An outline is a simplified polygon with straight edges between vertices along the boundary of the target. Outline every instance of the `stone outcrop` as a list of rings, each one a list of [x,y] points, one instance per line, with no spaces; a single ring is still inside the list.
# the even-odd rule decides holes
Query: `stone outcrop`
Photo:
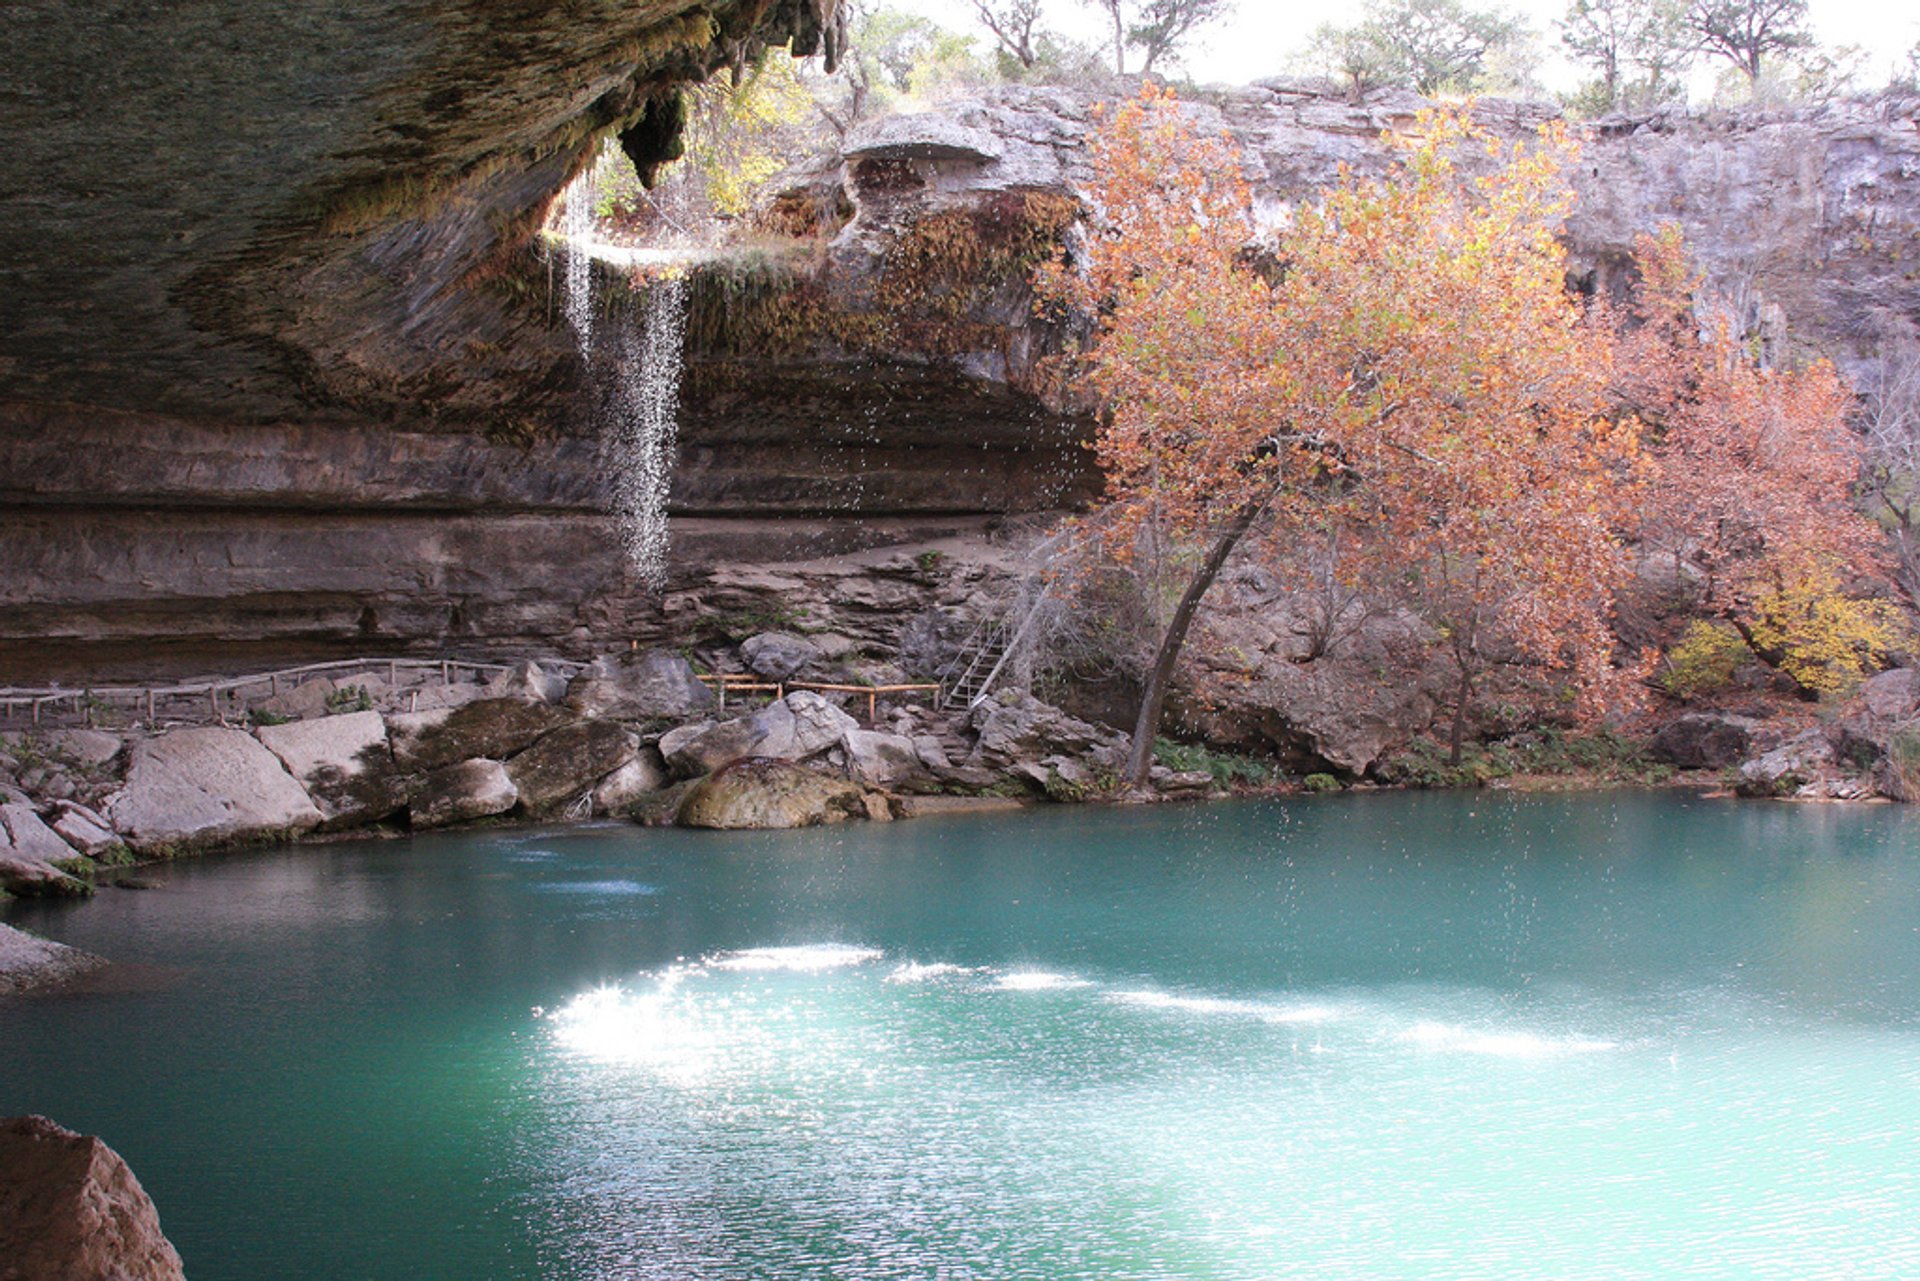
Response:
[[[182,1281],[181,1258],[163,1235],[155,1207],[126,1163],[100,1139],[71,1132],[42,1116],[0,1118],[0,1281]]]
[[[31,805],[17,802],[0,804],[0,890],[25,896],[82,894],[88,891],[88,885],[55,864],[75,858],[76,850],[45,824]]]
[[[133,849],[144,854],[166,853],[259,839],[283,839],[309,832],[326,818],[307,793],[267,748],[245,731],[207,728],[181,730],[137,743],[131,750],[126,782],[107,802],[105,815]]]
[[[28,934],[0,923],[0,997],[52,988],[106,964],[104,959],[81,950]]]
[[[379,712],[365,711],[262,727],[255,734],[307,791],[329,827],[345,827],[376,821],[397,812],[405,803],[405,790],[389,749],[386,722]]]
[[[386,721],[395,766],[405,772],[433,770],[458,761],[479,757],[504,758],[527,746],[540,735],[572,722],[576,717],[565,709],[518,699],[480,699],[452,709],[392,715]]]
[[[1685,769],[1724,769],[1738,764],[1747,754],[1754,741],[1757,722],[1747,717],[1708,713],[1690,713],[1673,718],[1659,729],[1649,744],[1648,753],[1653,760]]]
[[[532,813],[548,813],[590,792],[602,780],[633,761],[640,751],[638,738],[614,722],[583,721],[548,732],[508,761],[506,770],[518,794],[519,803]]]
[[[851,777],[870,787],[885,789],[896,788],[926,777],[926,771],[913,738],[905,735],[857,729],[847,730],[841,741]]]
[[[632,721],[684,719],[713,707],[716,696],[702,683],[684,656],[661,649],[599,656],[568,686],[566,705],[580,715]]]
[[[818,772],[788,761],[751,760],[727,768],[694,783],[681,805],[677,820],[682,826],[719,829],[781,829],[813,826],[867,817],[864,788],[849,779]]]
[[[689,733],[664,737],[660,748],[669,768],[682,777],[710,773],[737,761],[754,757],[801,761],[838,743],[846,733],[859,727],[857,721],[813,691],[797,691],[756,712]]]
[[[477,758],[438,768],[418,779],[409,802],[409,821],[414,829],[423,829],[446,826],[507,813],[519,802],[518,791],[505,765],[496,761]]]

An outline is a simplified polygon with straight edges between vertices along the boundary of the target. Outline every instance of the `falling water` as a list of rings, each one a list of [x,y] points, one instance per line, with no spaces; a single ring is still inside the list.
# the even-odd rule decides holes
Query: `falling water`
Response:
[[[668,542],[667,504],[675,445],[687,295],[687,279],[675,273],[655,279],[648,288],[643,326],[637,336],[630,327],[622,332],[621,370],[609,396],[607,429],[613,464],[613,506],[618,532],[630,564],[644,583],[656,589],[664,583]]]
[[[588,167],[568,186],[564,194],[561,232],[566,243],[563,312],[575,331],[583,358],[590,360],[592,337],[592,257],[590,247],[594,232],[593,208],[596,164]]]

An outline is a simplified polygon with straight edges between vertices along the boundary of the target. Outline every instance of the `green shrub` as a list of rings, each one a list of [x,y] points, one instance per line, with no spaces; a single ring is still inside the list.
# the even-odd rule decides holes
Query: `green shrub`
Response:
[[[1307,774],[1302,781],[1302,789],[1311,793],[1327,793],[1340,790],[1340,784],[1337,778],[1331,774],[1322,772]]]
[[[1271,764],[1242,754],[1214,750],[1203,745],[1179,743],[1165,738],[1157,738],[1155,742],[1155,757],[1160,763],[1178,772],[1207,772],[1217,788],[1228,791],[1237,783],[1249,786],[1261,786],[1270,781],[1274,770]]]

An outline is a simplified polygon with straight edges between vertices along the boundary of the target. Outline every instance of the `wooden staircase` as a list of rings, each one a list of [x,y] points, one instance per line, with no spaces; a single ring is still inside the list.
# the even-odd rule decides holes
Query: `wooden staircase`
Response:
[[[941,674],[939,706],[944,710],[971,708],[984,697],[1003,668],[1015,637],[1005,615],[983,619]]]

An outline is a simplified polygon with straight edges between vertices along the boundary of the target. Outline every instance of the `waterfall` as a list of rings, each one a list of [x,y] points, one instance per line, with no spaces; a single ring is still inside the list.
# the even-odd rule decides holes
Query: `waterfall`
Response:
[[[609,395],[607,426],[613,473],[613,510],[621,542],[630,563],[642,581],[655,590],[665,582],[668,541],[667,506],[675,447],[688,288],[686,277],[676,273],[654,278],[648,287],[643,324],[637,336],[630,325],[621,332],[621,368]]]
[[[597,162],[582,171],[566,189],[563,199],[564,213],[560,231],[565,241],[563,311],[575,332],[582,356],[590,365],[593,319],[591,243],[594,237],[594,204]]]

